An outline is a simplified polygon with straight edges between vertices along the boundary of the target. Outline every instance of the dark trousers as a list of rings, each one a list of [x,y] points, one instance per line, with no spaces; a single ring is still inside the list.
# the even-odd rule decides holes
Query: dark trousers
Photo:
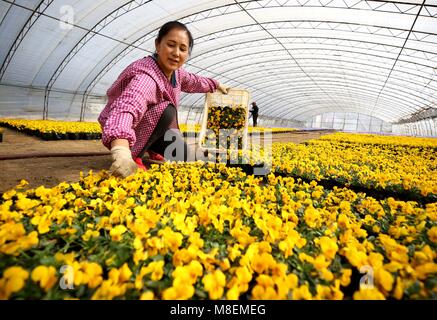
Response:
[[[256,127],[257,125],[257,120],[258,116],[257,115],[253,115],[253,126]]]
[[[189,157],[188,154],[188,147],[183,138],[179,130],[168,128],[177,115],[177,111],[175,105],[169,104],[164,110],[159,120],[146,145],[138,157],[142,158],[146,151],[150,150],[164,156],[167,160],[176,161],[187,161]]]

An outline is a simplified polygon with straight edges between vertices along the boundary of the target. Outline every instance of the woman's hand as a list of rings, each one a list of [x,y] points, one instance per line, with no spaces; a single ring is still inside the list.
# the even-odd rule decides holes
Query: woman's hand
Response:
[[[129,148],[125,146],[116,145],[111,148],[111,153],[113,162],[110,168],[109,172],[113,175],[119,177],[125,178],[130,175],[134,174],[137,171],[138,167],[134,161],[132,157],[131,152]]]
[[[220,83],[219,82],[219,86],[218,84],[217,90],[224,94],[227,94],[230,89],[230,87],[224,85]]]

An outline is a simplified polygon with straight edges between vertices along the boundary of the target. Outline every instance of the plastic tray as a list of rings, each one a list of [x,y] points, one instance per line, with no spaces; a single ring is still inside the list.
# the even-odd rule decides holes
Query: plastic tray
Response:
[[[206,93],[205,98],[205,102],[202,122],[198,140],[198,147],[203,150],[220,153],[228,152],[226,148],[212,148],[205,145],[203,140],[206,137],[207,131],[212,128],[208,128],[208,114],[211,107],[223,107],[227,106],[232,108],[236,108],[240,107],[245,109],[245,120],[244,127],[242,130],[242,148],[237,150],[247,150],[248,123],[249,105],[250,94],[247,90],[235,88],[231,88],[226,95],[217,91],[213,93]]]

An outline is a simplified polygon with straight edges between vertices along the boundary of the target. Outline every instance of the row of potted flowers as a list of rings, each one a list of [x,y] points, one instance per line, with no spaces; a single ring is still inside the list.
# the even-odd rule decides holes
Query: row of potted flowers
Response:
[[[75,122],[52,120],[35,120],[13,119],[0,119],[0,126],[7,127],[30,135],[39,137],[45,140],[83,140],[101,139],[101,130],[100,125],[96,122]],[[267,132],[278,133],[294,131],[296,129],[288,128],[258,128],[248,127],[248,133],[260,133]],[[182,133],[186,135],[197,135],[200,131],[200,124],[180,124],[179,126]]]
[[[26,190],[24,181],[16,188],[3,194],[0,203],[0,298],[5,299],[206,299],[437,299],[437,203],[422,205],[388,198],[380,201],[344,188],[325,189],[314,181],[307,183],[288,177],[270,175],[263,179],[220,164],[198,162],[189,164],[166,163],[122,180],[109,176],[106,171],[85,175],[76,183],[62,183],[53,188],[40,187]]]
[[[271,170],[277,174],[319,180],[329,180],[342,185],[365,188],[369,190],[390,192],[398,196],[428,202],[437,200],[437,176],[434,152],[437,145],[436,139],[428,138],[397,137],[387,136],[335,133],[337,134],[323,136],[319,139],[310,141],[306,145],[284,144],[273,143],[272,155],[268,155],[269,159],[250,156],[248,161],[242,161],[249,164],[260,163],[272,164]],[[76,137],[101,135],[99,124],[93,123],[24,120],[4,120],[0,123],[7,124],[21,130],[29,130],[33,132],[39,132],[43,135],[60,137],[72,135]],[[215,145],[215,147],[225,147],[231,144],[230,138],[222,141],[223,145]],[[240,136],[237,142],[241,150],[242,140]]]
[[[17,130],[23,133],[41,138],[45,140],[65,140],[69,139],[76,140],[81,139],[92,140],[101,138],[101,129],[99,123],[81,122],[73,122],[49,120],[35,120],[13,119],[0,119],[0,125],[6,127]]]
[[[361,134],[341,133],[337,133],[320,137],[321,140],[333,141],[337,142],[350,143],[355,143],[367,145],[383,145],[387,147],[392,146],[397,147],[401,146],[405,147],[422,148],[420,147],[430,148],[436,150],[437,148],[437,138],[413,137],[394,135]]]
[[[420,147],[414,147],[415,138],[403,138],[409,143],[410,147],[405,147],[404,142],[398,146],[393,143],[389,146],[385,144],[372,143],[372,138],[368,137],[364,143],[356,142],[348,143],[338,142],[327,135],[322,139],[312,140],[304,144],[297,145],[292,143],[284,144],[276,143],[272,145],[272,170],[278,174],[318,180],[330,180],[345,186],[359,187],[378,192],[390,192],[399,196],[426,202],[433,202],[437,200],[437,168],[432,143],[436,143],[431,139],[418,141],[424,144]]]

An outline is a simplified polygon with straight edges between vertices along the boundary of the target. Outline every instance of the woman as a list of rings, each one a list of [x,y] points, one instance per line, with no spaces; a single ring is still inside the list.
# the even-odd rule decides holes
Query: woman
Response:
[[[212,92],[218,90],[226,94],[229,88],[210,78],[202,77],[188,72],[181,68],[186,61],[193,47],[193,39],[191,33],[185,25],[176,21],[170,21],[162,26],[155,41],[156,54],[146,57],[134,62],[125,69],[108,91],[108,103],[99,116],[98,120],[102,128],[102,142],[111,152],[113,162],[110,171],[115,176],[126,177],[136,172],[139,167],[145,169],[141,159],[146,152],[152,160],[165,160],[164,155],[175,160],[187,160],[188,148],[178,130],[177,109],[181,92],[196,93]]]

